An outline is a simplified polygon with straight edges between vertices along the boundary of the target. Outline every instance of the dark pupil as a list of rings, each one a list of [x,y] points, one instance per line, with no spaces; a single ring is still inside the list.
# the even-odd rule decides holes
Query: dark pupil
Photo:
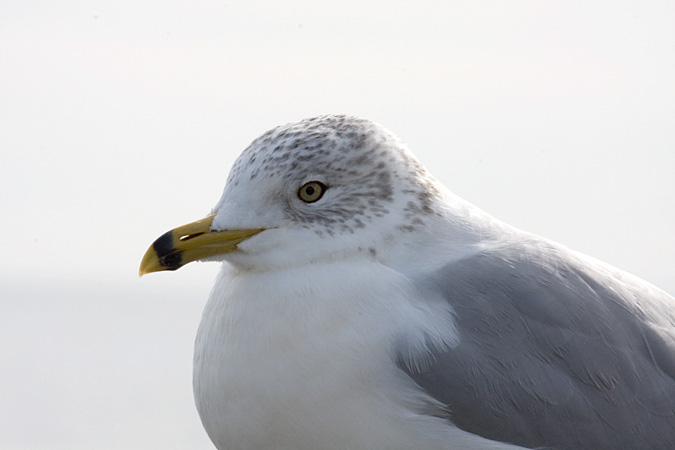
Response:
[[[306,194],[310,196],[312,196],[313,195],[315,190],[314,189],[312,186],[308,186],[307,188],[306,186]]]

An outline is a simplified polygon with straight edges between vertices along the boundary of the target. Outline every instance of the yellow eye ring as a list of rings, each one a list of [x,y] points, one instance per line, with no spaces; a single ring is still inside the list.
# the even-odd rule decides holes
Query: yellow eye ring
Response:
[[[316,181],[310,181],[301,187],[298,192],[298,197],[302,200],[307,203],[312,203],[318,201],[322,197],[324,193],[327,188],[323,183]]]

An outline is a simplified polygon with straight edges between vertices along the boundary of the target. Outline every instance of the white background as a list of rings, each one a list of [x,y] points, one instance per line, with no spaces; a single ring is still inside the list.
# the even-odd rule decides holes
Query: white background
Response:
[[[432,173],[452,190],[506,222],[560,242],[639,275],[673,294],[675,287],[675,3],[660,1],[351,1],[129,1],[101,2],[0,0],[0,318],[0,449],[212,449],[198,420],[191,394],[191,348],[202,308],[218,267],[214,264],[192,264],[179,271],[137,278],[138,264],[148,245],[165,230],[205,216],[219,197],[231,163],[252,139],[273,126],[324,113],[350,113],[378,121],[404,139]]]

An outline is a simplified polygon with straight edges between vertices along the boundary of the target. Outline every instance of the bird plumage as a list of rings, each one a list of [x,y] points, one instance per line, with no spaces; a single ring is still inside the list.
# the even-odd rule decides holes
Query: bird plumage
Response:
[[[172,270],[207,253],[209,259],[226,260],[205,309],[195,345],[194,391],[198,409],[209,436],[220,450],[263,449],[495,449],[547,447],[558,449],[675,448],[675,299],[646,282],[549,241],[512,228],[452,194],[429,174],[400,140],[373,122],[346,116],[322,116],[275,128],[254,141],[233,165],[223,194],[211,217],[165,234],[161,243],[148,251],[140,271]]]

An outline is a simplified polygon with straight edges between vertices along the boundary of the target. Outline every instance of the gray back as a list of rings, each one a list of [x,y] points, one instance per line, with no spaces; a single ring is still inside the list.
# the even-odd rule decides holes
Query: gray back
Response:
[[[599,266],[549,242],[533,238],[529,241],[482,252],[446,266],[424,283],[432,283],[455,308],[461,344],[451,351],[435,354],[435,363],[421,374],[403,367],[417,383],[435,398],[447,405],[453,422],[462,429],[492,439],[524,446],[563,449],[675,448],[675,304],[670,296],[630,278],[621,280],[621,272],[612,273]]]

